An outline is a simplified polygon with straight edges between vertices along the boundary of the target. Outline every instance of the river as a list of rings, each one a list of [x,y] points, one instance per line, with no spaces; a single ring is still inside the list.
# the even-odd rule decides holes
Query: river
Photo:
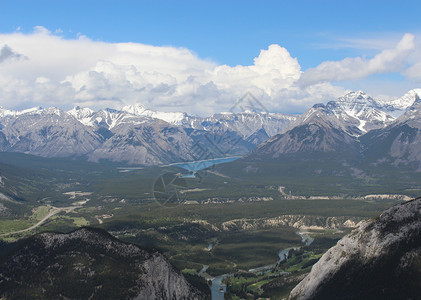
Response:
[[[222,286],[223,290],[222,292],[220,289],[223,279],[227,277],[232,276],[232,274],[226,274],[215,277],[213,280],[212,278],[211,293],[211,300],[224,300],[224,295],[226,291],[226,286],[224,285]],[[290,250],[294,249],[296,250],[302,247],[292,247],[285,249],[281,250],[277,253],[279,258],[276,263],[248,270],[252,273],[269,270],[275,267],[279,263],[287,259],[289,254]],[[314,240],[308,234],[302,233],[297,233],[301,238],[301,242],[306,246],[310,245]],[[198,273],[202,274],[204,272],[201,272],[203,269]],[[207,269],[208,266],[203,266]]]

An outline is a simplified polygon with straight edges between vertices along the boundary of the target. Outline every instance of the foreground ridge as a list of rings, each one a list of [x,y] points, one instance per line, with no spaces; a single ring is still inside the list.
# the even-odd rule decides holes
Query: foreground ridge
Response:
[[[289,299],[414,299],[419,297],[421,286],[421,197],[404,203],[396,205],[382,213],[377,219],[364,221],[359,227],[343,238],[333,247],[327,251],[313,267],[311,271],[292,291]]]
[[[143,249],[136,245],[123,242],[115,238],[103,230],[91,228],[82,228],[69,233],[41,233],[26,239],[8,254],[0,259],[0,298],[15,299],[39,298],[48,299],[178,299],[207,299],[206,294],[191,286],[180,272],[170,265],[164,256],[157,251]]]

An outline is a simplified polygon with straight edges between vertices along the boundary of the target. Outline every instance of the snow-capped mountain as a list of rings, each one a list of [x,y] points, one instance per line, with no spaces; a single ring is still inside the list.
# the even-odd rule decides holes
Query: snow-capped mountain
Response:
[[[57,108],[35,108],[22,111],[13,111],[2,108],[0,112],[0,151],[20,152],[48,157],[78,157],[83,156],[92,161],[107,160],[132,164],[155,165],[183,161],[189,161],[197,159],[197,155],[192,150],[197,144],[206,149],[212,157],[219,157],[229,155],[244,155],[268,136],[260,132],[252,141],[247,141],[237,128],[242,119],[233,114],[228,118],[223,118],[223,122],[230,125],[222,125],[215,116],[207,118],[194,117],[184,113],[175,113],[176,118],[170,118],[171,113],[161,113],[143,109],[141,106],[131,106],[124,110],[104,109],[97,111],[87,108],[76,107],[67,112]],[[256,132],[262,129],[262,122],[255,122],[254,126],[260,126]],[[248,125],[243,125],[242,133]],[[256,113],[252,118],[259,119]],[[251,132],[246,135],[250,136],[255,132]],[[277,125],[273,122],[272,129]],[[269,119],[265,124],[271,124]],[[262,120],[268,119],[265,115]],[[254,130],[253,125],[249,130]]]
[[[294,124],[295,126],[311,122],[314,119],[313,114],[317,114],[317,117],[329,118],[331,123],[334,122],[337,126],[341,127],[350,134],[358,136],[367,132],[373,129],[382,128],[386,126],[395,120],[395,117],[389,115],[387,110],[371,97],[361,91],[351,92],[333,101],[328,102],[325,106],[321,104],[316,105],[306,112]]]
[[[57,157],[80,156],[87,154],[97,148],[102,142],[102,137],[97,134],[92,128],[85,126],[73,117],[64,111],[57,108],[51,108],[45,109],[37,108],[34,109],[8,114],[0,119],[1,128],[0,133],[0,147],[1,151],[20,152],[49,157]]]
[[[246,139],[263,128],[270,137],[288,129],[291,122],[296,120],[297,116],[277,113],[262,113],[246,112],[234,114],[235,113],[225,113],[215,114],[209,117],[205,117],[193,116],[183,112],[161,112],[147,109],[140,104],[124,106],[121,110],[105,109],[96,112],[87,108],[76,107],[67,112],[87,126],[96,127],[103,127],[109,129],[122,123],[142,123],[146,120],[156,119],[164,121],[174,126],[199,130],[203,130],[215,133],[221,133],[232,130]]]
[[[388,126],[384,128],[372,131],[361,137],[361,141],[365,146],[367,155],[374,159],[385,161],[390,161],[395,164],[406,164],[410,163],[421,169],[421,111],[421,98],[415,93],[413,104],[407,109],[405,113]]]
[[[49,108],[45,109],[38,107],[21,111],[17,111],[0,108],[0,151],[15,151],[49,157],[83,156],[97,162],[102,159],[149,165],[195,159],[189,151],[195,144],[200,143],[215,157],[230,155],[244,155],[260,143],[267,141],[254,152],[264,153],[274,151],[278,154],[305,151],[335,151],[346,145],[354,144],[359,137],[376,129],[388,128],[393,124],[409,122],[408,117],[418,121],[418,114],[419,90],[413,90],[391,104],[386,104],[375,100],[362,92],[352,92],[326,104],[316,104],[301,116],[276,113],[243,112],[239,113],[221,113],[206,117],[193,116],[183,112],[162,112],[150,110],[139,104],[127,106],[120,110],[106,108],[97,111],[87,108],[76,107],[66,112],[57,108]],[[392,105],[403,107],[409,103],[406,113],[397,119],[388,113],[394,109]],[[215,141],[227,141],[234,145],[215,145]]]
[[[391,100],[386,101],[388,100],[379,101],[379,103],[383,104],[385,106],[390,110],[398,110],[402,111],[407,109],[414,104],[416,97],[421,97],[421,89],[414,89],[412,90],[411,90],[401,97]]]
[[[139,104],[134,104],[136,105],[131,105],[123,107],[122,111],[133,115],[140,116],[144,116],[159,119],[173,125],[180,126],[187,125],[186,122],[189,119],[197,119],[191,115],[190,117],[187,113],[181,112],[161,112],[147,109],[143,105]]]
[[[359,121],[358,128],[364,133],[371,130],[384,127],[392,122],[395,118],[387,113],[387,111],[379,103],[362,91],[349,93],[333,101],[336,105],[332,104],[332,111],[336,114],[339,119],[341,118],[345,120],[349,116]],[[327,106],[329,107],[330,101]],[[345,113],[348,116],[344,116]]]
[[[388,114],[388,108],[373,99],[362,91],[349,93],[325,105],[321,104],[316,104],[297,119],[293,124],[291,129],[281,134],[276,135],[261,144],[248,156],[248,160],[275,159],[284,155],[303,153],[313,158],[318,153],[329,153],[338,157],[344,157],[348,155],[352,157],[368,157],[372,160],[385,159],[392,159],[398,162],[408,162],[421,160],[421,134],[419,130],[421,126],[421,101],[417,93],[411,92],[411,105],[404,114],[397,118]]]

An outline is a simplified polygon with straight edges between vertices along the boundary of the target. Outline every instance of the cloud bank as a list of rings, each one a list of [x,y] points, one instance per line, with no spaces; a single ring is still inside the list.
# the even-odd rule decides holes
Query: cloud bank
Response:
[[[346,58],[340,61],[325,61],[315,68],[309,69],[302,75],[299,81],[300,85],[304,86],[311,85],[322,82],[339,81],[361,79],[373,74],[393,72],[400,71],[405,65],[405,60],[415,48],[415,36],[411,34],[405,34],[395,48],[383,50],[383,51],[371,59],[367,59],[360,57],[350,58]]]
[[[400,71],[405,65],[405,60],[414,47],[414,35],[406,34],[395,48],[384,50],[372,59],[356,58],[349,58],[336,62],[324,62],[317,67],[303,72],[296,58],[292,57],[286,49],[278,45],[270,45],[267,50],[262,50],[250,66],[236,66],[220,65],[209,60],[202,59],[188,49],[171,47],[158,47],[136,43],[108,43],[92,40],[84,36],[71,40],[61,37],[38,25],[31,34],[20,33],[0,34],[0,105],[10,108],[19,108],[37,105],[69,108],[76,105],[95,108],[118,108],[128,104],[140,103],[149,108],[167,111],[185,111],[202,115],[229,110],[232,105],[248,91],[258,98],[269,111],[288,112],[302,112],[315,102],[324,102],[340,96],[345,92],[344,88],[332,85],[329,81],[336,81],[362,78],[371,74],[395,71]],[[408,76],[415,72],[408,68]]]

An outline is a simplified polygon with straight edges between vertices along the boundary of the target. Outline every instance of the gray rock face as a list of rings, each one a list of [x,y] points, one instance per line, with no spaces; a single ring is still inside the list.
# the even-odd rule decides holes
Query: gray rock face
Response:
[[[51,233],[42,233],[28,239],[7,255],[0,260],[0,297],[22,299],[26,295],[37,295],[41,298],[48,299],[196,299],[207,299],[209,296],[193,287],[189,284],[180,272],[170,265],[163,255],[157,252],[145,250],[135,245],[124,243],[114,238],[104,231],[96,229],[84,228],[67,234]]]
[[[86,154],[92,151],[102,143],[101,137],[90,128],[85,126],[72,117],[60,109],[51,108],[49,109],[42,109],[17,115],[8,115],[0,119],[1,129],[1,141],[0,143],[1,151],[20,152],[49,157],[58,157],[81,156]]]
[[[162,121],[157,120],[151,123],[147,122],[137,125],[128,123],[115,126],[112,130],[113,135],[109,138],[92,152],[88,156],[91,161],[97,161],[102,159],[119,162],[126,162],[130,164],[136,164],[155,165],[185,160],[189,161],[193,160],[191,150],[194,141],[189,137],[183,129],[171,126],[167,123]]]
[[[309,274],[291,292],[289,299],[418,299],[421,286],[421,269],[419,268],[421,260],[421,198],[394,206],[383,213],[376,219],[362,222],[360,226],[351,233],[340,240],[337,245],[328,250],[314,266]]]

